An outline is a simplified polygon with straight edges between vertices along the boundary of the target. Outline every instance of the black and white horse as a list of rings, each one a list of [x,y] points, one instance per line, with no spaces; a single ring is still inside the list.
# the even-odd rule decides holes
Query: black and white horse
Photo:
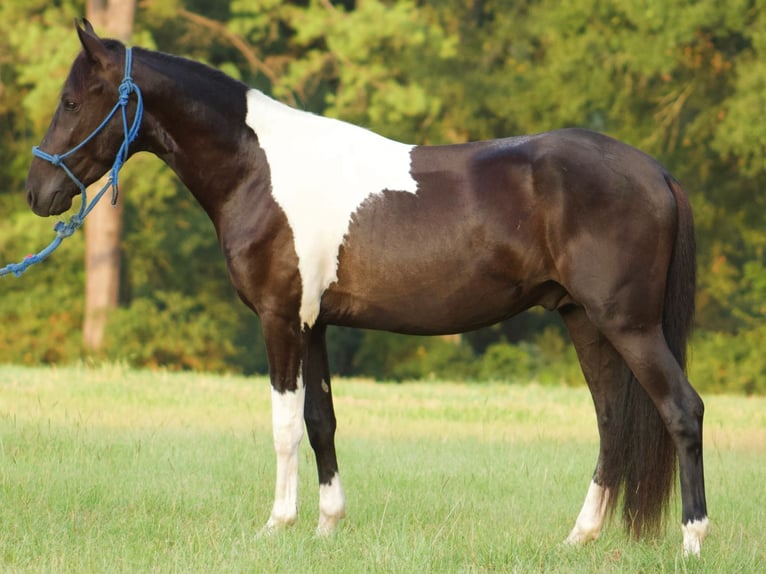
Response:
[[[131,69],[122,43],[98,38],[88,23],[77,29],[83,49],[73,63],[59,106],[39,149],[59,155],[87,137],[114,104],[125,66],[143,95],[143,122],[129,154],[146,150],[160,157],[176,172],[214,223],[235,290],[261,320],[269,357],[277,470],[275,500],[266,528],[277,529],[296,521],[298,449],[305,427],[316,456],[320,492],[318,533],[332,533],[346,512],[333,439],[336,427],[325,342],[327,324],[429,335],[463,332],[497,322],[537,305],[559,312],[567,325],[594,401],[602,446],[585,502],[567,541],[578,544],[599,537],[606,515],[623,491],[625,523],[637,537],[658,526],[680,462],[684,553],[697,554],[708,527],[702,459],[703,403],[684,375],[686,343],[694,311],[695,253],[692,215],[684,190],[662,166],[640,151],[602,135],[579,129],[448,146],[407,146],[350,124],[292,109],[202,64],[148,50],[133,49]],[[90,185],[108,170],[123,139],[116,120],[66,159],[69,174],[37,156],[27,179],[27,197],[34,212],[46,217],[67,211],[80,190],[73,178]]]

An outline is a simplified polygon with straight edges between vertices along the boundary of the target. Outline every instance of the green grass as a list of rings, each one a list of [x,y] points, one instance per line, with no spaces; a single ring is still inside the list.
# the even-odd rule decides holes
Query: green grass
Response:
[[[385,386],[364,381],[336,381],[335,390],[339,426],[337,442],[349,513],[338,534],[327,540],[314,538],[318,499],[313,455],[305,443],[301,451],[299,523],[274,537],[258,538],[272,503],[274,460],[271,444],[269,390],[265,379],[138,372],[115,366],[102,368],[30,369],[0,366],[0,572],[353,572],[761,572],[766,558],[766,488],[766,398],[706,396],[706,451],[708,495],[713,529],[699,561],[682,559],[677,500],[666,535],[657,540],[636,543],[626,539],[620,525],[612,522],[600,540],[578,549],[561,546],[582,503],[598,449],[594,414],[586,388],[421,383]]]

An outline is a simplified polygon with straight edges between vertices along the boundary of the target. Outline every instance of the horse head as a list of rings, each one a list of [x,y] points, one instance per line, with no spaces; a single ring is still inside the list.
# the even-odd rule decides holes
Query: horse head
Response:
[[[58,107],[47,131],[35,153],[26,182],[27,200],[33,211],[40,216],[56,215],[67,211],[72,205],[73,197],[81,193],[84,187],[94,183],[110,169],[120,148],[123,135],[122,123],[110,113],[121,96],[120,92],[126,48],[117,41],[99,39],[88,20],[84,20],[82,26],[75,22],[82,50],[73,63],[62,91]],[[106,117],[112,118],[100,127]]]

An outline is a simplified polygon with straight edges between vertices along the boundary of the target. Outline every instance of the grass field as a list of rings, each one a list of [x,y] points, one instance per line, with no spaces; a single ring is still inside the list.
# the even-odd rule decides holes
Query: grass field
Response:
[[[613,522],[600,539],[580,549],[561,546],[582,503],[597,452],[595,420],[586,388],[430,383],[384,385],[361,381],[336,381],[335,390],[339,426],[337,443],[349,514],[337,535],[327,540],[314,538],[318,499],[313,455],[305,443],[301,452],[299,524],[273,537],[256,536],[269,515],[275,462],[271,446],[269,390],[266,379],[139,372],[117,367],[38,369],[0,367],[0,572],[244,572],[348,573],[387,572],[763,572],[766,565],[766,398],[706,396],[706,473],[712,529],[700,559],[682,559],[678,500],[665,537],[637,544],[626,539],[620,525]]]

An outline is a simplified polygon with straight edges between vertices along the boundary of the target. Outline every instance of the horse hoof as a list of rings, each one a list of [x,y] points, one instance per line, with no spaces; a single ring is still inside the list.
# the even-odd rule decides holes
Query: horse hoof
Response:
[[[327,537],[331,536],[337,532],[339,524],[345,513],[333,515],[325,515],[324,513],[320,513],[320,517],[316,531],[316,537]]]
[[[256,535],[256,538],[265,538],[273,536],[295,523],[295,518],[284,520],[278,519],[272,516]]]
[[[562,543],[563,546],[575,547],[576,546],[581,546],[588,542],[588,539],[573,531],[567,537]]]
[[[576,526],[575,526],[563,543],[565,546],[581,546],[591,541],[598,539],[600,535],[600,530],[586,529]]]

